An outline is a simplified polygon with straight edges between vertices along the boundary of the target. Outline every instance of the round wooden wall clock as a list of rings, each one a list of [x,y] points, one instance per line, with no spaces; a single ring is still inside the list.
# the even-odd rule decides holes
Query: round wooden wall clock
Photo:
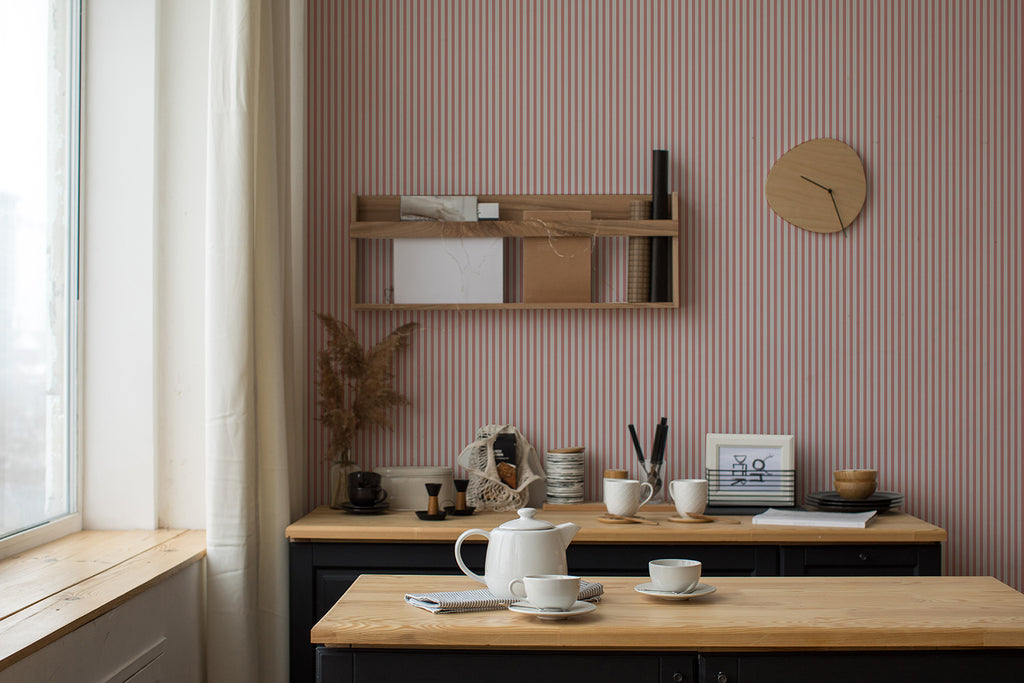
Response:
[[[856,151],[842,141],[830,138],[817,138],[800,144],[787,152],[774,163],[765,180],[765,197],[774,212],[789,223],[806,230],[819,233],[832,233],[842,231],[853,222],[863,207],[866,196],[866,178],[863,165]]]

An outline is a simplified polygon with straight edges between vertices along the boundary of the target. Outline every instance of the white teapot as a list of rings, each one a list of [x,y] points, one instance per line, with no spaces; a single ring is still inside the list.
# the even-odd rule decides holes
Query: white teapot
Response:
[[[470,529],[460,535],[455,544],[455,555],[458,565],[467,576],[486,584],[491,593],[502,599],[519,599],[508,589],[511,580],[534,574],[567,574],[566,548],[581,527],[569,521],[556,526],[549,522],[535,519],[536,508],[523,508],[518,510],[519,518],[505,523],[489,532],[481,529]],[[470,570],[463,561],[460,550],[464,539],[474,535],[480,535],[488,538],[483,577]]]

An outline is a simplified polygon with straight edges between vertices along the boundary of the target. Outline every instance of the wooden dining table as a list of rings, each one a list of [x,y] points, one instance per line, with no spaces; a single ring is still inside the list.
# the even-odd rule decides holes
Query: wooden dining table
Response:
[[[1020,680],[1024,672],[1024,595],[992,577],[716,577],[701,580],[715,592],[687,600],[665,600],[635,591],[648,577],[583,577],[603,584],[604,591],[594,611],[562,620],[545,620],[504,609],[438,615],[405,602],[406,593],[475,590],[483,586],[465,577],[432,575],[363,575],[311,630],[311,642],[319,645],[317,667],[319,681],[517,681],[646,681],[728,683],[775,681],[883,682]]]

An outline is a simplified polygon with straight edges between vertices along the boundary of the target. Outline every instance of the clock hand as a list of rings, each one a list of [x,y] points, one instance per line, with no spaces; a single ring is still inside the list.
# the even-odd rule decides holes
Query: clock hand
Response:
[[[805,176],[801,175],[801,178],[822,189],[827,191],[833,204],[835,211],[840,223],[844,238],[848,237],[846,236],[845,227],[834,196],[833,190]]]
[[[825,190],[831,193],[831,189],[822,185],[821,184],[810,179],[805,176],[801,175],[800,177],[805,180],[820,188]]]
[[[833,204],[837,217],[839,220],[844,237],[845,238],[847,237],[844,224],[835,199],[834,194],[830,188],[828,192]]]

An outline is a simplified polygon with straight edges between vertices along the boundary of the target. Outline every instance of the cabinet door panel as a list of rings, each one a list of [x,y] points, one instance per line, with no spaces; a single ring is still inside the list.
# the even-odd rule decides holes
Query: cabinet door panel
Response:
[[[453,543],[420,544],[398,543],[315,543],[312,552],[312,562],[314,566],[365,569],[379,568],[389,573],[411,573],[415,570],[433,569],[441,573],[446,569],[458,572]],[[482,569],[486,550],[486,543],[466,543],[461,547],[463,558],[470,567]]]
[[[977,652],[933,651],[929,652],[865,652],[749,654],[700,656],[700,683],[792,683],[796,681],[827,681],[831,683],[961,683],[969,681],[1004,681],[1017,680],[1024,664],[1024,652]]]
[[[703,563],[702,574],[708,576],[778,576],[778,549],[773,546],[705,546],[683,545],[630,545],[608,546],[575,544],[568,547],[567,556],[569,571],[589,576],[643,576],[648,574],[648,561],[661,558],[682,558],[699,560]]]
[[[624,681],[659,681],[660,658],[656,655],[569,652],[533,653],[490,651],[485,653],[474,651],[435,651],[431,652],[389,651],[372,652],[358,651],[354,653],[353,683],[379,683],[416,681],[416,683],[451,683],[455,681],[485,681],[489,683],[522,683],[527,680],[568,682],[573,681],[585,681],[589,683],[620,683]]]
[[[660,657],[660,674],[659,683],[698,683],[698,656],[694,654],[667,654]]]
[[[845,575],[872,576],[884,576],[930,575],[938,573],[938,560],[932,561],[931,554],[937,555],[937,551],[928,547],[898,545],[880,546],[784,546],[781,551],[782,575],[828,576]]]

